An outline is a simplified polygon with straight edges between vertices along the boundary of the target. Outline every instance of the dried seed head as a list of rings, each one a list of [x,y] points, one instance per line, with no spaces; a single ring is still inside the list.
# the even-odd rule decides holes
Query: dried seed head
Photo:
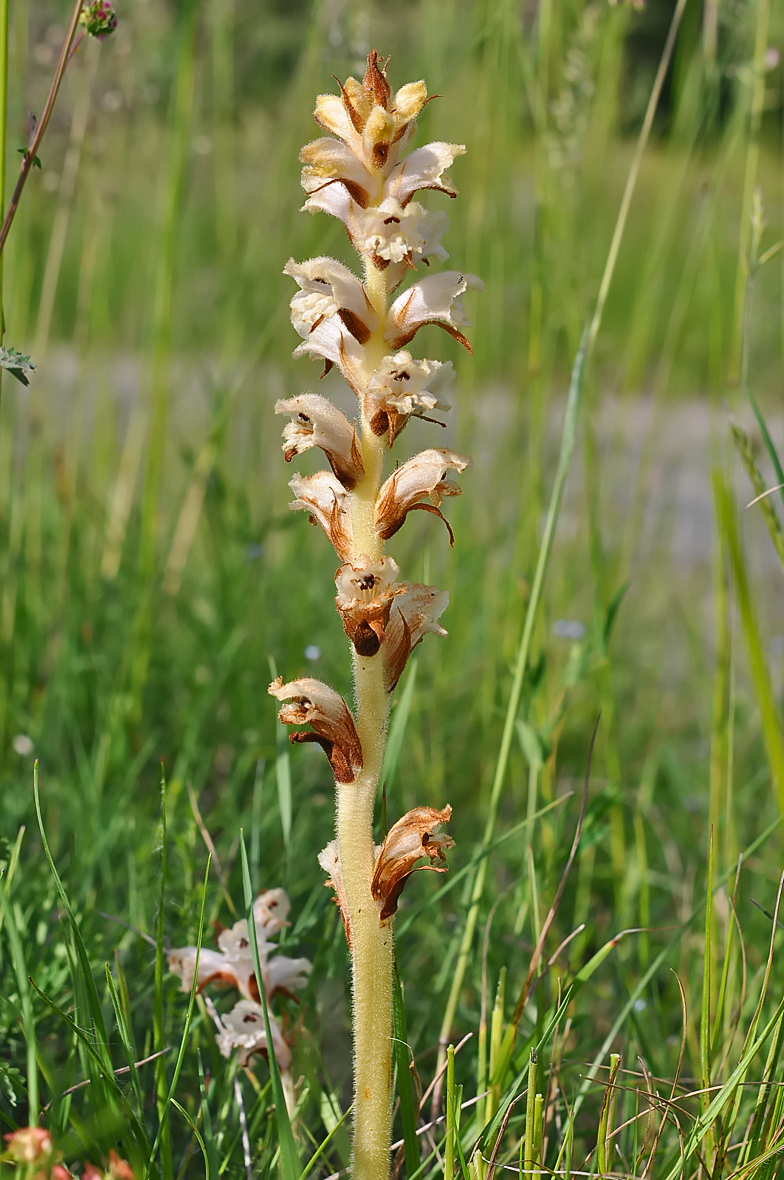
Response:
[[[444,637],[448,632],[437,622],[449,604],[449,593],[430,586],[419,584],[404,584],[405,593],[396,598],[388,618],[382,652],[385,683],[388,692],[393,692],[413,650],[428,633]]]
[[[332,766],[336,781],[340,783],[352,783],[363,764],[363,755],[353,718],[343,698],[331,688],[314,678],[303,678],[284,684],[281,676],[269,686],[268,692],[281,701],[290,701],[279,712],[279,719],[283,724],[310,725],[312,733],[301,731],[290,735],[291,742],[316,742],[322,746]]]
[[[337,589],[336,604],[345,630],[358,654],[368,657],[375,655],[384,639],[386,626],[394,597],[405,593],[405,586],[395,583],[400,569],[390,556],[374,562],[363,554],[355,563],[345,563],[337,572],[335,581]]]
[[[371,892],[379,907],[380,921],[385,921],[396,912],[398,899],[409,876],[419,869],[430,869],[437,872],[447,872],[445,851],[454,846],[454,841],[448,836],[438,834],[441,825],[449,821],[452,809],[449,804],[442,810],[426,807],[417,807],[407,813],[390,828],[377,857],[371,885]],[[427,857],[430,863],[416,866],[423,857]]]
[[[326,533],[339,556],[344,560],[349,559],[352,543],[351,521],[346,488],[332,472],[321,471],[309,476],[295,475],[288,483],[296,498],[289,506],[292,510],[304,509],[310,513],[311,523],[318,523]]]
[[[433,513],[446,522],[439,508],[443,498],[460,494],[461,488],[448,478],[448,471],[453,470],[463,472],[471,460],[447,449],[431,448],[413,457],[394,471],[380,488],[375,511],[375,524],[377,533],[384,539],[391,538],[402,526],[409,511],[419,509]],[[453,542],[453,535],[447,523],[447,528]]]
[[[355,428],[341,412],[327,399],[317,394],[304,394],[297,397],[276,402],[275,413],[290,415],[292,421],[283,428],[284,456],[287,462],[295,456],[313,447],[317,447],[323,450],[335,475],[346,490],[350,491],[364,474],[364,467],[358,444]]]

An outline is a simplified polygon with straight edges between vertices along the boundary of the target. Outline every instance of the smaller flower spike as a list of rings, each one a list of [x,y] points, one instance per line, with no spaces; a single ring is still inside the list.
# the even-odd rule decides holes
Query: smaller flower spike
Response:
[[[339,556],[344,560],[349,559],[352,543],[352,533],[347,491],[333,472],[321,471],[309,476],[295,475],[288,483],[296,498],[289,506],[292,510],[303,509],[309,511],[311,523],[318,523],[326,533]]]
[[[304,394],[290,399],[276,401],[275,413],[290,415],[292,421],[284,427],[284,457],[288,463],[294,456],[316,446],[323,450],[335,475],[347,491],[351,491],[364,474],[364,466],[359,448],[355,429],[345,416],[328,399],[316,394]]]
[[[448,632],[437,622],[449,604],[449,593],[427,585],[417,584],[404,584],[405,593],[396,598],[388,619],[382,652],[385,683],[388,692],[392,692],[396,687],[412,651],[428,633],[444,637]]]
[[[446,271],[424,278],[407,289],[394,301],[388,312],[384,337],[388,344],[395,349],[407,344],[422,326],[432,323],[442,327],[472,353],[471,346],[459,328],[472,324],[463,309],[460,298],[467,288],[483,290],[483,282],[477,276],[453,271]]]
[[[385,357],[369,381],[365,398],[365,411],[373,432],[382,436],[388,431],[390,447],[412,416],[421,416],[434,410],[446,411],[451,408],[449,404],[440,400],[439,395],[452,380],[454,372],[451,362],[428,360],[414,361],[409,351],[403,350],[393,355]]]
[[[454,539],[451,529],[439,509],[443,498],[460,494],[461,488],[447,477],[449,470],[464,471],[470,462],[468,458],[446,449],[433,448],[422,452],[397,468],[381,487],[376,505],[375,518],[376,531],[385,540],[391,537],[401,528],[409,511],[419,508],[439,516],[445,523],[453,544]],[[422,503],[426,498],[431,503]]]
[[[376,861],[371,887],[371,892],[379,907],[381,923],[390,918],[397,911],[397,902],[409,876],[420,869],[430,869],[437,872],[446,872],[448,868],[444,852],[454,846],[454,842],[449,836],[437,834],[442,824],[449,821],[452,809],[448,803],[443,810],[426,807],[417,807],[410,811],[393,825],[382,845]],[[417,866],[416,862],[426,856],[431,863]]]
[[[338,839],[333,839],[322,851],[318,856],[318,863],[324,871],[329,874],[325,886],[333,889],[335,895],[334,900],[339,909],[349,950],[353,947],[349,909],[343,880],[339,854]]]
[[[405,586],[397,584],[398,566],[392,558],[385,557],[374,563],[363,554],[355,564],[346,563],[339,568],[335,579],[338,592],[335,601],[345,630],[358,654],[368,657],[375,655],[384,639],[385,629],[394,597],[405,593]]]
[[[331,688],[314,678],[303,678],[284,684],[281,676],[269,686],[268,692],[280,701],[292,701],[279,711],[279,719],[283,724],[310,725],[313,733],[299,731],[290,735],[291,742],[316,742],[322,746],[332,766],[336,781],[340,783],[352,783],[363,764],[363,754],[353,718],[343,698]]]

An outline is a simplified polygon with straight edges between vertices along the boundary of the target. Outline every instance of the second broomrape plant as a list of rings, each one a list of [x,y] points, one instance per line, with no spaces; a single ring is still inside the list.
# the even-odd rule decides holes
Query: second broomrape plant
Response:
[[[355,1180],[385,1180],[390,1172],[393,918],[405,881],[424,857],[435,871],[445,871],[450,838],[439,833],[452,808],[416,807],[392,826],[380,848],[373,842],[373,821],[385,746],[389,699],[413,649],[427,633],[446,635],[438,620],[448,604],[448,592],[398,580],[398,564],[384,552],[384,543],[402,527],[409,512],[420,508],[441,518],[441,500],[460,492],[448,473],[464,471],[470,460],[446,448],[428,448],[383,478],[384,457],[411,418],[450,408],[441,397],[453,374],[451,362],[413,358],[407,347],[421,326],[436,323],[469,348],[461,328],[469,323],[459,300],[466,289],[483,287],[477,276],[447,270],[418,279],[390,300],[412,269],[449,258],[440,241],[449,219],[412,199],[417,190],[434,189],[453,197],[458,195],[445,171],[466,148],[442,142],[431,143],[405,154],[428,96],[424,81],[409,83],[392,94],[385,67],[373,50],[362,82],[349,77],[339,93],[317,97],[315,121],[335,138],[320,138],[302,148],[305,211],[324,211],[342,220],[364,267],[363,281],[338,261],[323,256],[284,267],[300,288],[290,302],[292,324],[303,340],[293,355],[323,358],[326,372],[336,365],[358,399],[358,421],[353,424],[327,398],[310,392],[276,403],[275,412],[291,416],[283,435],[286,460],[316,446],[325,453],[331,469],[291,479],[295,509],[304,509],[324,530],[342,562],[336,574],[336,606],[352,647],[356,708],[354,716],[339,693],[314,678],[272,682],[269,691],[282,702],[281,722],[311,727],[291,734],[291,741],[320,743],[330,761],[337,785],[337,837],[319,854],[341,912],[353,964],[354,1116],[353,1173]]]

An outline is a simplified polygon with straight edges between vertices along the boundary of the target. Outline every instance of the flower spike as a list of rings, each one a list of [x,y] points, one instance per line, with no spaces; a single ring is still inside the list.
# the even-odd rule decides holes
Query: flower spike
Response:
[[[342,697],[322,682],[312,678],[303,678],[284,684],[281,676],[268,687],[268,692],[280,701],[292,701],[279,711],[279,719],[283,724],[310,725],[312,733],[300,731],[290,735],[291,742],[316,742],[322,746],[331,764],[337,781],[341,783],[351,783],[363,765],[362,749],[352,716]]]

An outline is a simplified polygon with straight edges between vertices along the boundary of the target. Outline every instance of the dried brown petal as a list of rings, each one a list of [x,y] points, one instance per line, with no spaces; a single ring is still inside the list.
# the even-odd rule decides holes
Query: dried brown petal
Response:
[[[299,731],[289,735],[292,742],[315,742],[322,746],[330,762],[337,782],[350,783],[354,781],[357,771],[363,767],[363,753],[353,718],[344,700],[339,694],[317,679],[306,677],[284,684],[282,677],[278,677],[267,690],[280,701],[290,701],[279,712],[278,717],[283,724],[310,725],[312,732]]]
[[[397,468],[381,487],[376,505],[375,518],[376,530],[383,539],[388,539],[400,529],[409,511],[417,508],[432,512],[443,519],[439,506],[443,498],[460,494],[460,487],[447,478],[449,470],[464,471],[470,462],[468,458],[446,449],[432,448],[419,454]],[[429,500],[430,504],[423,504],[422,500]]]
[[[318,857],[319,864],[325,872],[330,875],[324,885],[334,890],[335,895],[334,900],[340,912],[349,949],[353,947],[349,909],[342,876],[340,861],[338,839],[333,839],[322,851]]]
[[[448,633],[437,621],[449,604],[449,593],[428,585],[403,583],[406,592],[395,599],[387,623],[382,653],[386,688],[388,692],[393,692],[405,667],[411,652],[428,633],[443,636]]]
[[[444,852],[455,845],[449,836],[437,834],[442,824],[449,821],[452,809],[448,803],[443,810],[426,807],[417,807],[407,813],[390,829],[377,857],[371,885],[371,892],[378,905],[382,923],[396,912],[398,899],[409,876],[420,869],[430,869],[437,872],[446,872],[448,868]],[[431,863],[417,866],[417,862],[426,856]]]
[[[311,523],[318,523],[326,533],[339,556],[345,560],[349,557],[352,545],[351,521],[346,488],[332,472],[321,471],[309,476],[295,475],[288,483],[296,498],[289,506],[292,510],[304,509],[310,512]]]

